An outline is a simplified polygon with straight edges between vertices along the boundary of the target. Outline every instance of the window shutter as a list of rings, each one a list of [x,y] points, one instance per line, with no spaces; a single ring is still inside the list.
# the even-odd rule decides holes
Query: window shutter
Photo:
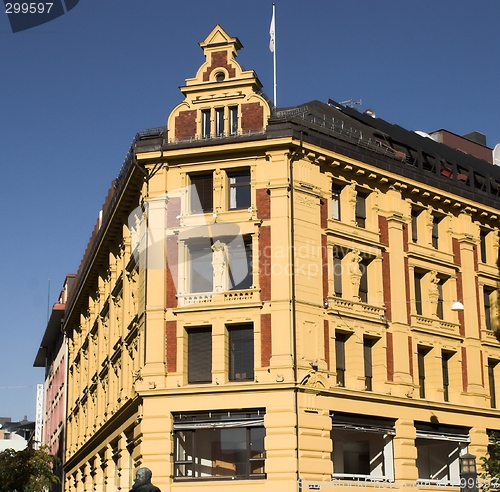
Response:
[[[195,328],[188,331],[188,383],[212,383],[212,335],[211,328]]]

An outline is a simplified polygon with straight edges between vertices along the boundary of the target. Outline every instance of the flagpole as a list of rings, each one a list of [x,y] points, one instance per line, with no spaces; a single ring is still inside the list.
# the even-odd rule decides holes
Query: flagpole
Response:
[[[270,30],[270,49],[273,54],[273,69],[274,91],[274,106],[277,107],[277,99],[276,95],[277,91],[277,87],[276,64],[276,47],[275,24],[275,3],[272,4],[273,9],[271,25]]]

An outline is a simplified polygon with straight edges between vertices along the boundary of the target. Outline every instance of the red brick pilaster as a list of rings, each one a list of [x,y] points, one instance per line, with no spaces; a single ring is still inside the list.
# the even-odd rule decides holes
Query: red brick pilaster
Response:
[[[176,366],[177,340],[177,321],[166,321],[166,352],[167,372],[176,372],[177,368]]]
[[[324,320],[324,343],[325,361],[327,365],[327,370],[330,370],[330,343],[329,326],[329,322],[328,320]]]
[[[461,354],[462,376],[463,392],[467,392],[468,387],[468,383],[467,362],[467,358],[466,347],[461,347]]]
[[[271,297],[271,232],[269,226],[260,227],[259,240],[259,275],[260,293],[261,301],[270,301]]]
[[[414,380],[413,361],[413,356],[412,337],[410,336],[408,336],[408,344],[409,364],[409,372],[413,382]]]
[[[391,332],[386,332],[386,350],[387,372],[387,381],[394,381],[394,357],[393,340],[393,336]]]
[[[261,367],[270,367],[270,360],[272,353],[272,348],[271,325],[271,314],[262,314],[261,317]]]
[[[256,189],[256,197],[257,217],[262,220],[270,219],[270,195],[268,189]]]

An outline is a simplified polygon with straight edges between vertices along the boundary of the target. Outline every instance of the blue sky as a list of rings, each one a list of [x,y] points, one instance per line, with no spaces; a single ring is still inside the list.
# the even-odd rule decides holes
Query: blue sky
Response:
[[[48,301],[55,303],[66,273],[75,273],[111,181],[117,176],[134,135],[144,129],[164,125],[171,109],[182,100],[178,87],[205,61],[198,45],[217,23],[244,45],[237,59],[243,67],[256,71],[269,97],[273,97],[272,56],[268,50],[271,0],[217,0],[81,0],[73,10],[48,24],[13,34],[6,15],[0,12],[0,203],[4,218],[0,247],[0,415],[16,420],[35,417],[35,384],[43,382],[43,370],[31,367],[46,325]],[[418,0],[276,0],[276,30],[278,81],[277,106],[289,106],[313,100],[363,100],[359,110],[374,109],[379,117],[412,130],[432,131],[443,127],[459,135],[477,130],[485,134],[490,148],[500,141],[500,45],[499,41],[500,5],[499,0]]]

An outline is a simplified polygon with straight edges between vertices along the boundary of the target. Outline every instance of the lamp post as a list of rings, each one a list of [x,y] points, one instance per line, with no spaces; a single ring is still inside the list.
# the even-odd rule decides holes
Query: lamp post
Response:
[[[461,492],[478,492],[477,475],[476,460],[476,456],[469,453],[467,453],[459,457],[460,469],[460,488]]]

